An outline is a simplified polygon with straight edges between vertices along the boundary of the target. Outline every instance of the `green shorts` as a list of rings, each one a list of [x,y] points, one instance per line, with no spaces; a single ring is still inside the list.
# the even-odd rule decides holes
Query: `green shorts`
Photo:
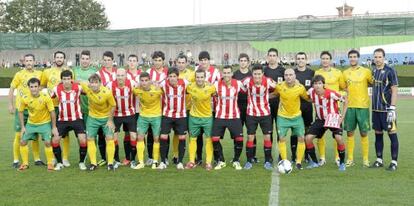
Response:
[[[371,129],[370,127],[370,123],[369,119],[370,117],[368,108],[348,108],[345,116],[344,123],[344,130],[347,131],[355,131],[357,124],[360,131],[365,133],[369,131]]]
[[[299,116],[291,118],[287,118],[279,116],[277,116],[277,130],[280,137],[286,137],[289,129],[292,129],[292,135],[295,135],[299,137],[303,137],[305,132],[305,129],[303,119],[301,115],[299,115]]]
[[[15,132],[21,132],[21,127],[19,118],[18,114],[19,112],[16,108],[15,113],[15,117],[14,126]],[[26,125],[28,118],[28,110],[24,110],[23,112],[24,124]]]
[[[114,132],[110,129],[107,126],[108,118],[94,118],[90,116],[88,116],[88,119],[86,124],[87,136],[89,138],[91,137],[96,138],[99,129],[102,128],[104,133],[106,137],[113,137]]]
[[[33,140],[37,140],[38,136],[40,135],[43,141],[50,141],[51,139],[51,126],[50,122],[48,122],[46,123],[37,125],[28,123],[25,125],[26,131],[23,135],[22,140],[26,141]]]
[[[211,117],[199,117],[189,116],[189,128],[188,126],[190,137],[197,138],[197,136],[201,133],[201,129],[203,129],[205,137],[211,137],[211,133],[213,122],[213,118]]]
[[[151,126],[152,132],[154,137],[160,136],[161,122],[161,116],[157,117],[147,117],[139,116],[138,120],[137,121],[137,133],[140,135],[145,135],[147,132],[150,126]]]

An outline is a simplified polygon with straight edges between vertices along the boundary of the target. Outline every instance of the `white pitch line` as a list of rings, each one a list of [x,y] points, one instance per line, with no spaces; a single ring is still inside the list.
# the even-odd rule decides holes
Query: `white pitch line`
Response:
[[[269,206],[278,206],[279,204],[279,174],[277,171],[277,169],[273,169],[271,180],[271,186],[269,196]]]

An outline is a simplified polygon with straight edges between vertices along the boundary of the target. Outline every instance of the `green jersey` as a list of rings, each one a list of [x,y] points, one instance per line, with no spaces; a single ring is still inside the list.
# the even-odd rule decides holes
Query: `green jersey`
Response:
[[[86,82],[88,81],[88,79],[90,76],[98,71],[95,67],[91,66],[87,68],[89,69],[83,69],[80,67],[76,67],[73,69],[74,73],[74,77],[75,81]],[[80,96],[81,102],[81,112],[84,114],[88,114],[88,99],[86,95],[82,95]]]

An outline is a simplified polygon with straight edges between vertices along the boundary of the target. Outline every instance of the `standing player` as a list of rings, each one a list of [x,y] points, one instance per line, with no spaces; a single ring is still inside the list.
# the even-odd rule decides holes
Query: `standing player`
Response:
[[[132,169],[141,169],[145,167],[144,160],[144,155],[145,145],[144,140],[147,133],[150,127],[152,128],[152,132],[154,140],[152,152],[151,157],[153,158],[152,163],[152,169],[156,169],[158,167],[158,163],[160,148],[159,138],[161,125],[162,105],[161,99],[162,95],[162,90],[158,87],[153,85],[150,79],[150,75],[146,72],[140,73],[140,79],[139,88],[134,89],[134,93],[140,100],[139,102],[141,110],[137,123],[138,131],[137,154],[138,152],[138,163],[135,167],[131,164]]]
[[[316,120],[312,123],[306,136],[306,149],[307,153],[311,158],[312,160],[307,168],[312,168],[319,167],[318,160],[316,157],[316,155],[313,143],[313,138],[321,138],[328,128],[334,134],[334,138],[336,142],[340,159],[339,170],[344,172],[346,168],[344,161],[345,157],[345,146],[344,142],[342,138],[342,130],[341,126],[342,118],[346,113],[347,107],[347,101],[345,97],[334,91],[329,89],[325,89],[325,80],[322,75],[317,75],[313,78],[312,83],[313,87],[307,92],[314,103],[316,114]],[[338,128],[329,127],[325,126],[327,121],[329,120],[329,115],[340,115],[339,112],[338,102],[344,102],[343,105],[342,116],[335,121],[330,121],[337,123]]]
[[[216,91],[214,86],[208,82],[206,82],[206,73],[203,69],[198,69],[195,73],[196,82],[191,84],[187,88],[187,93],[191,98],[191,102],[189,116],[189,128],[188,128],[190,137],[189,150],[189,161],[186,166],[186,169],[191,169],[196,167],[195,161],[197,150],[197,138],[203,129],[205,135],[206,143],[206,163],[205,167],[207,171],[212,169],[213,147],[211,137],[211,133],[213,122],[211,98],[215,93]]]
[[[100,80],[103,86],[116,79],[116,68],[113,66],[114,62],[114,56],[113,52],[109,51],[105,51],[103,54],[103,65],[101,69],[97,72],[96,73],[100,78]],[[99,150],[101,155],[101,159],[98,163],[99,166],[103,166],[103,165],[107,164],[106,157],[106,142],[105,135],[102,129],[98,129],[98,142]],[[115,156],[118,158],[115,158],[116,162],[116,167],[120,166],[119,165],[119,148],[117,140],[115,143]]]
[[[54,53],[54,59],[55,67],[53,67],[49,69],[45,69],[42,74],[42,76],[40,80],[42,86],[47,88],[49,94],[51,94],[54,88],[55,87],[60,83],[61,79],[60,80],[61,73],[62,71],[67,69],[68,68],[64,68],[65,58],[66,57],[65,53],[61,51],[58,51]],[[63,158],[63,164],[65,167],[69,167],[70,163],[68,159],[69,158],[70,140],[69,138],[64,138],[63,145],[63,150],[62,154]],[[53,103],[55,108],[55,114],[58,116],[59,109],[58,108],[59,103],[57,99],[53,99]]]
[[[108,165],[108,170],[115,170],[114,163],[115,144],[113,138],[114,129],[113,116],[115,109],[116,104],[113,96],[111,91],[107,88],[102,85],[100,78],[97,74],[94,74],[89,77],[89,85],[82,84],[82,89],[88,97],[89,103],[89,113],[87,123],[87,134],[88,142],[87,149],[91,164],[89,170],[93,171],[97,169],[96,154],[96,146],[95,142],[98,131],[101,127],[106,138],[106,150]]]
[[[275,82],[280,83],[285,80],[284,79],[284,74],[285,68],[281,65],[279,63],[278,50],[274,48],[270,48],[267,53],[267,61],[268,65],[264,68],[264,75],[274,80]],[[275,121],[277,127],[277,118],[279,103],[279,97],[275,97],[277,98],[271,98],[270,101],[270,107],[271,111],[272,121]],[[273,143],[273,131],[272,129],[271,140]]]
[[[154,51],[153,55],[152,56],[152,60],[154,65],[149,69],[148,68],[147,72],[150,76],[150,79],[153,83],[154,84],[159,86],[161,83],[165,81],[168,75],[168,67],[164,66],[165,56],[165,54],[161,51]],[[154,142],[152,130],[153,129],[149,128],[147,136],[147,141],[148,157],[149,157],[146,163],[148,166],[153,164],[153,150],[152,152]],[[169,146],[169,142],[168,140],[168,144]],[[168,150],[167,148],[167,152],[168,154]]]
[[[210,56],[209,52],[205,51],[201,51],[198,56],[199,64],[199,69],[203,69],[206,73],[206,79],[209,83],[213,84],[221,79],[221,76],[219,70],[214,67],[210,62]],[[201,165],[202,163],[202,157],[203,141],[202,136],[203,138],[203,131],[201,131],[201,132],[197,138],[197,153],[196,164]],[[217,161],[217,155],[214,150],[214,156],[216,163]],[[212,99],[212,105],[214,109],[215,103],[213,97]],[[213,117],[215,111],[213,109]],[[220,145],[220,142],[216,143]]]
[[[322,51],[320,55],[321,62],[322,68],[316,71],[314,75],[321,75],[324,77],[325,81],[325,87],[328,89],[338,92],[341,90],[345,89],[346,85],[344,81],[342,72],[339,70],[331,67],[332,55],[327,51]],[[325,140],[324,136],[321,138],[319,138],[317,143],[319,151],[320,159],[319,163],[321,166],[325,164],[326,164],[326,149]],[[334,141],[335,161],[338,162],[339,156],[337,152],[337,145]]]
[[[240,67],[237,71],[234,72],[233,77],[233,78],[237,80],[242,81],[247,78],[252,76],[252,72],[249,70],[250,62],[249,56],[245,53],[241,53],[238,58]],[[247,105],[248,101],[247,100],[248,98],[246,93],[240,92],[238,95],[238,104],[240,111],[240,118],[242,122],[242,125],[246,125],[246,117]],[[254,138],[253,147],[253,159],[255,163],[257,161],[256,154],[256,138]],[[247,147],[248,146],[246,143],[246,151],[248,150]]]
[[[80,170],[87,170],[85,163],[84,163],[87,152],[87,147],[85,127],[82,117],[82,114],[80,108],[80,95],[82,91],[81,86],[77,83],[73,83],[73,73],[69,70],[65,70],[61,72],[61,81],[53,90],[51,94],[52,98],[57,98],[59,102],[59,114],[57,124],[52,126],[57,126],[58,132],[58,136],[53,136],[52,142],[53,152],[57,161],[57,163],[54,169],[57,170],[61,170],[64,166],[62,162],[62,158],[61,149],[59,144],[62,137],[69,138],[68,133],[70,130],[74,130],[75,133],[79,140],[79,154],[80,158],[79,165]]]
[[[122,67],[116,71],[116,80],[108,83],[106,87],[111,90],[116,102],[116,107],[114,115],[114,122],[115,126],[114,141],[118,141],[119,134],[121,125],[123,125],[124,131],[130,135],[129,148],[130,149],[127,155],[131,157],[125,157],[135,162],[135,157],[137,153],[136,146],[137,143],[136,138],[137,126],[136,128],[135,110],[135,106],[133,90],[136,85],[135,81],[127,79],[127,72]],[[116,154],[115,159],[116,161]]]
[[[248,139],[246,147],[247,162],[244,167],[246,169],[251,169],[254,161],[254,141],[256,134],[257,128],[259,124],[263,133],[264,147],[265,160],[264,167],[270,170],[272,169],[272,143],[270,137],[270,135],[273,129],[273,125],[271,117],[269,102],[269,89],[273,89],[276,87],[276,83],[272,80],[264,76],[263,71],[262,65],[258,64],[255,64],[252,69],[253,77],[247,77],[243,82],[244,87],[247,89],[248,93],[247,115],[246,120],[246,124],[248,136]]]
[[[300,98],[307,100],[309,99],[304,86],[296,81],[296,76],[294,70],[289,68],[285,70],[284,77],[285,81],[277,85],[273,93],[280,96],[280,104],[278,109],[277,124],[277,128],[279,139],[278,143],[279,153],[282,160],[287,160],[286,142],[286,138],[288,130],[291,129],[292,131],[292,135],[296,135],[298,138],[298,144],[296,154],[296,166],[298,169],[302,169],[301,161],[304,155],[305,150],[304,135],[304,130],[305,130],[300,108]]]
[[[350,50],[348,53],[349,62],[351,67],[344,71],[343,74],[347,87],[348,103],[348,109],[344,121],[344,128],[347,132],[347,140],[348,156],[346,165],[350,166],[354,165],[353,154],[355,144],[354,141],[354,132],[358,124],[361,139],[363,162],[363,166],[369,167],[369,160],[368,156],[369,152],[369,141],[367,133],[370,129],[369,116],[369,105],[368,84],[372,84],[372,74],[370,70],[358,65],[358,61],[360,56],[359,52],[355,50]]]
[[[131,81],[139,82],[139,78],[141,73],[142,73],[142,70],[138,68],[138,56],[134,54],[130,54],[128,57],[128,69],[126,75],[127,75],[127,79]],[[132,159],[136,160],[135,159],[135,157],[132,157],[131,150],[131,137],[129,133],[127,128],[123,125],[123,129],[125,133],[123,144],[124,144],[125,158],[122,162],[123,165],[128,165],[130,164]],[[138,120],[139,112],[139,100],[134,94],[133,98],[133,102],[135,110],[135,114],[134,116],[136,122]],[[132,161],[133,165],[130,166],[135,168],[136,164],[137,163],[133,162]]]
[[[178,158],[177,169],[185,169],[182,163],[185,152],[186,141],[187,127],[187,120],[185,99],[186,95],[186,87],[189,83],[185,80],[178,78],[179,72],[177,68],[173,67],[168,70],[168,79],[162,83],[161,82],[161,87],[164,93],[163,100],[163,114],[161,122],[161,133],[160,140],[161,162],[158,167],[158,169],[166,169],[167,165],[166,163],[168,155],[169,140],[168,135],[173,128],[174,133],[178,134],[179,142],[178,146],[179,150]]]
[[[15,114],[14,128],[15,130],[15,136],[13,144],[13,162],[12,166],[17,169],[19,166],[20,146],[21,134],[21,130],[18,113],[21,97],[30,95],[30,91],[27,82],[32,78],[41,79],[42,72],[34,69],[35,59],[34,54],[26,54],[24,57],[24,62],[25,68],[15,74],[11,83],[8,96],[9,104],[9,114]],[[36,141],[32,141],[32,150],[35,162],[35,165],[45,165],[40,159],[39,140],[34,140]],[[24,124],[26,124],[28,116],[28,111],[24,109],[23,114],[24,120]],[[15,103],[13,103],[15,89],[16,93]]]
[[[243,130],[242,125],[240,119],[240,111],[237,104],[238,98],[238,93],[242,90],[244,91],[245,89],[240,81],[232,79],[233,74],[231,66],[227,65],[223,67],[222,73],[223,79],[215,83],[214,85],[217,92],[217,103],[215,109],[215,118],[211,135],[214,149],[216,152],[218,161],[215,170],[219,170],[227,166],[224,160],[222,147],[220,143],[220,137],[224,137],[226,127],[230,132],[231,137],[234,141],[234,148],[233,167],[237,170],[242,170],[239,160],[243,147]]]
[[[30,94],[26,96],[21,97],[18,112],[19,110],[19,120],[21,127],[22,139],[20,143],[20,148],[22,163],[19,168],[19,170],[25,170],[29,167],[28,158],[28,147],[27,142],[30,140],[38,139],[36,135],[40,135],[44,142],[45,146],[45,152],[47,159],[48,170],[52,170],[54,169],[52,161],[53,157],[53,153],[52,148],[50,144],[51,136],[51,130],[53,135],[57,137],[56,118],[53,103],[51,99],[48,94],[40,93],[40,80],[36,78],[31,78],[27,83],[30,90]],[[29,114],[27,124],[24,123],[24,119],[23,112],[26,108]],[[53,128],[50,126],[53,125]]]
[[[383,49],[379,48],[374,51],[374,59],[375,63],[374,76],[374,82],[372,94],[372,120],[376,138],[375,142],[375,146],[377,159],[371,167],[376,168],[383,167],[384,162],[383,161],[383,130],[387,131],[391,142],[391,155],[392,161],[387,169],[394,172],[397,168],[397,164],[399,145],[397,134],[396,121],[396,109],[398,86],[398,79],[395,70],[384,63],[385,53]]]
[[[315,73],[314,70],[311,69],[307,67],[307,57],[306,53],[302,52],[298,52],[296,55],[296,66],[295,71],[296,79],[304,86],[306,90],[309,90],[312,86],[311,82],[313,77]],[[305,129],[305,133],[313,121],[313,114],[312,103],[301,99],[301,106],[302,116],[304,123]],[[296,162],[297,136],[293,135],[291,137],[291,146],[292,162]],[[307,156],[305,156],[306,160]]]

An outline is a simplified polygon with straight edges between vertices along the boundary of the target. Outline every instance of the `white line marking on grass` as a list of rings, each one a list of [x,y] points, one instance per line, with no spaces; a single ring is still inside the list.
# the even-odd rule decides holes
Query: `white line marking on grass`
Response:
[[[271,186],[269,196],[269,206],[278,206],[279,204],[279,174],[277,171],[277,169],[274,169],[272,173],[271,182]]]

